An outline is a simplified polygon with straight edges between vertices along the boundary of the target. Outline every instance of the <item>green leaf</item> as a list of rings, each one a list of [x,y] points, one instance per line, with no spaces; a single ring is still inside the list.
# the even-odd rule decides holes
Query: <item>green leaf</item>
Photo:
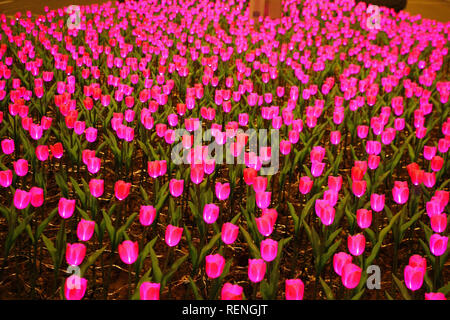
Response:
[[[290,214],[291,215],[294,222],[294,231],[297,236],[299,232],[299,228],[300,220],[298,216],[295,212],[295,208],[293,206],[290,202],[287,202]]]
[[[175,273],[179,268],[184,261],[189,257],[189,254],[185,254],[185,255],[177,259],[171,266],[168,272],[163,276],[161,284],[161,290],[163,289],[170,280]]]
[[[232,261],[232,259],[229,259],[226,263],[223,270],[221,275],[216,279],[215,278],[214,284],[211,289],[210,294],[210,300],[212,300],[216,299],[221,284],[223,280],[228,274],[231,267]]]
[[[25,229],[27,225],[28,225],[34,214],[34,211],[33,213],[25,217],[20,223],[14,230],[11,240],[11,248],[12,246],[18,237]]]
[[[404,284],[404,283],[399,280],[393,273],[392,276],[397,286],[404,299],[409,300],[411,300],[411,296],[409,295],[408,290]]]
[[[438,288],[438,292],[440,292],[444,294],[444,295],[448,295],[450,292],[450,282],[448,283],[444,286],[439,289]]]
[[[260,252],[254,243],[249,233],[241,226],[239,226],[239,228],[241,231],[245,239],[249,246],[250,252],[253,258],[261,258]]]
[[[242,213],[237,213],[233,218],[231,221],[232,224],[236,224],[241,214]]]
[[[272,271],[270,275],[270,282],[269,286],[270,290],[269,297],[272,300],[276,299],[276,296],[278,285],[280,273],[280,263],[282,256],[283,251],[283,247],[292,239],[292,235],[291,237],[281,239],[278,244],[278,251],[277,256],[273,264]]]
[[[365,228],[364,231],[367,235],[372,244],[375,244],[377,242],[375,233],[369,228]]]
[[[339,234],[342,230],[342,228],[340,228],[338,229],[331,234],[328,238],[326,242],[326,247],[329,247],[331,244]]]
[[[116,236],[116,232],[115,229],[112,224],[110,216],[104,211],[106,210],[102,210],[102,212],[107,231],[108,231],[112,245],[112,249],[114,250],[116,246],[115,240]]]
[[[341,240],[339,240],[332,245],[325,254],[320,257],[319,273],[320,273],[325,265],[338,248],[341,242]]]
[[[202,263],[208,253],[219,239],[220,239],[221,235],[221,233],[217,233],[213,238],[212,237],[208,244],[201,249],[199,257],[199,264]]]
[[[150,247],[151,249],[154,245],[158,237],[156,235],[151,241],[147,243],[140,253],[136,262],[136,273],[138,274],[141,272],[145,258],[150,254]]]
[[[158,259],[156,254],[153,248],[151,246],[150,248],[150,254],[152,263],[153,275],[154,278],[157,283],[161,283],[163,276],[161,269],[160,270]]]
[[[387,234],[391,229],[401,214],[401,211],[395,215],[390,221],[389,225],[382,229],[382,230],[379,235],[378,240],[378,241],[373,248],[371,253],[370,255],[365,262],[365,267],[366,267],[372,264],[373,260],[377,257],[378,253],[384,239]]]
[[[143,187],[142,188],[142,184],[140,187],[140,191],[145,203],[149,203],[149,198],[147,193]]]
[[[387,292],[389,291],[385,291],[385,294],[389,301],[390,300],[394,300],[392,296]]]
[[[400,239],[402,239],[402,237],[405,231],[414,223],[422,216],[425,211],[426,210],[422,210],[418,212],[409,220],[409,221],[403,224],[400,228]]]
[[[319,254],[320,239],[319,242],[319,244],[315,239],[312,232],[310,227],[309,226],[305,220],[304,225],[304,227],[308,237],[312,245],[313,249],[313,253],[316,258]]]
[[[42,235],[42,238],[46,247],[50,254],[53,262],[56,266],[57,262],[57,251],[52,241],[49,239],[44,235]]]
[[[137,285],[134,293],[132,297],[131,296],[131,300],[140,300],[140,287],[142,284],[142,283],[147,281],[151,282],[151,278],[149,278],[149,274],[150,274],[152,270],[151,266],[148,271],[141,277]]]
[[[57,183],[59,187],[62,192],[63,196],[67,198],[69,194],[67,182],[65,180],[58,172],[56,175],[55,173],[55,177],[56,183]]]
[[[364,288],[361,290],[352,297],[351,300],[359,300],[364,292],[365,292],[365,288]]]
[[[86,204],[86,196],[84,192],[83,192],[79,186],[79,185],[75,180],[74,178],[70,177],[71,182],[73,187],[79,198],[84,208]]]
[[[197,286],[193,280],[190,276],[188,276],[190,285],[191,287],[196,300],[203,300],[203,298],[199,292],[199,290]]]
[[[97,250],[89,256],[87,260],[81,265],[80,270],[80,277],[83,277],[86,271],[98,258],[103,252],[106,248],[106,245],[101,248]]]
[[[37,241],[40,237],[42,233],[47,226],[56,214],[59,211],[57,210],[59,209],[55,208],[44,221],[41,222],[36,230],[35,236],[36,240]]]
[[[323,277],[319,277],[320,282],[325,292],[326,296],[328,300],[335,300],[334,294],[330,288],[322,278]]]
[[[131,215],[130,215],[124,225],[123,225],[118,229],[117,234],[118,239],[119,239],[121,235],[132,223],[138,214],[138,212],[136,212]]]
[[[428,276],[427,272],[425,272],[424,277],[424,283],[425,283],[427,287],[429,292],[433,292],[433,286],[432,282]]]
[[[82,209],[79,207],[77,207],[78,212],[79,212],[83,219],[88,220],[92,220],[92,219],[87,212]]]
[[[425,242],[421,239],[419,239],[419,243],[420,243],[428,258],[431,260],[433,266],[435,263],[435,258],[433,254],[432,256],[431,250],[430,252],[429,246],[425,244]]]

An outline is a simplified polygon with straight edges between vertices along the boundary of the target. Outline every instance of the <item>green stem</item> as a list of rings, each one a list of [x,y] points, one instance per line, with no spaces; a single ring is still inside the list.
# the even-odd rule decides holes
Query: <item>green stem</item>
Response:
[[[131,268],[133,264],[129,264],[128,267],[128,300],[131,300]]]
[[[257,292],[257,283],[254,283],[253,285],[252,300],[256,300]]]

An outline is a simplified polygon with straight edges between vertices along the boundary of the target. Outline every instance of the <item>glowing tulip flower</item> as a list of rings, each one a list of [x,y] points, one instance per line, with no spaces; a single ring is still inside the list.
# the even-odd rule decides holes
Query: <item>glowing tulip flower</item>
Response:
[[[337,203],[339,196],[338,192],[337,192],[333,190],[329,189],[324,191],[323,199],[326,200],[331,207],[334,207]]]
[[[384,209],[385,201],[385,196],[383,193],[382,195],[376,194],[375,193],[371,195],[370,201],[372,210],[373,210],[376,212],[380,212]]]
[[[431,169],[436,172],[441,170],[441,167],[442,169],[444,163],[444,159],[442,157],[438,156],[434,156],[431,161]]]
[[[251,185],[254,183],[255,179],[257,176],[257,171],[253,168],[245,168],[243,171],[244,180],[247,185]]]
[[[249,259],[248,274],[249,280],[255,283],[261,282],[263,278],[264,278],[266,270],[266,264],[263,259]]]
[[[63,146],[61,142],[59,142],[55,144],[50,146],[50,149],[52,154],[56,159],[60,159],[63,155],[64,149],[63,151]]]
[[[303,194],[307,194],[311,191],[313,184],[313,180],[308,176],[304,176],[300,178],[299,185],[299,191]]]
[[[13,175],[12,170],[2,170],[4,171],[0,171],[0,185],[5,188],[10,186],[12,183]]]
[[[423,182],[423,177],[424,171],[420,169],[417,163],[412,163],[408,165],[407,164],[407,169],[411,179],[411,181],[416,186]]]
[[[285,282],[285,294],[286,300],[303,300],[304,292],[304,284],[302,280],[300,279],[287,279]]]
[[[91,174],[95,174],[99,172],[101,165],[101,159],[97,157],[90,157],[87,162],[87,166],[88,170]]]
[[[80,243],[75,243],[73,244],[67,243],[66,248],[66,262],[70,265],[72,265],[77,266],[81,264],[86,254],[86,247],[84,244]]]
[[[184,184],[184,180],[171,179],[169,184],[169,188],[170,192],[173,197],[179,197],[183,192]]]
[[[90,128],[86,128],[85,132],[86,140],[91,143],[96,141],[97,137],[97,129],[92,127],[88,127]]]
[[[32,187],[29,192],[30,194],[30,202],[33,207],[41,207],[44,201],[44,192],[42,188],[36,187]]]
[[[425,300],[447,300],[444,294],[444,293],[439,292],[435,293],[431,292],[429,293],[425,293]]]
[[[271,218],[268,216],[264,215],[259,218],[255,218],[255,221],[259,232],[264,236],[268,236],[272,233],[274,225]]]
[[[256,193],[260,192],[264,192],[266,190],[268,181],[267,178],[267,177],[260,176],[256,176],[253,180],[253,184],[252,185],[255,192]]]
[[[75,209],[76,201],[77,200],[70,200],[63,197],[61,197],[58,204],[58,212],[60,216],[64,219],[66,219],[70,218],[73,214]]]
[[[328,204],[327,204],[324,206],[323,207],[319,217],[322,223],[327,226],[331,225],[333,223],[335,216],[335,208]]]
[[[369,155],[368,160],[368,167],[372,170],[374,170],[378,168],[380,161],[380,156],[376,155]]]
[[[278,249],[278,242],[271,239],[266,239],[262,241],[261,242],[260,246],[261,256],[263,260],[268,262],[272,261],[276,258]]]
[[[258,208],[263,209],[265,209],[269,207],[271,202],[271,192],[257,192],[255,195],[255,200]]]
[[[436,182],[436,176],[435,172],[427,173],[429,172],[424,172],[423,175],[423,183],[426,187],[430,188],[434,187],[434,186]]]
[[[92,221],[81,219],[77,226],[77,236],[80,241],[88,241],[92,238],[95,228],[95,221]]]
[[[424,148],[423,155],[426,160],[432,160],[436,154],[437,148],[437,147],[428,146],[424,146]]]
[[[72,275],[66,279],[64,289],[65,298],[68,300],[80,300],[83,298],[86,291],[87,284],[87,280],[76,275]]]
[[[203,217],[204,221],[208,224],[210,224],[214,223],[217,219],[219,215],[219,208],[217,205],[213,204],[205,204],[203,212]]]
[[[10,139],[5,139],[1,141],[2,152],[5,154],[11,154],[14,152],[15,148],[14,144],[14,140]]]
[[[291,151],[291,142],[286,140],[281,140],[280,143],[280,153],[284,155],[288,155]]]
[[[421,256],[416,254],[417,255],[413,255],[409,258],[409,262],[408,264],[412,267],[420,267],[423,271],[425,274],[427,265],[426,260],[425,258]]]
[[[330,142],[334,145],[336,145],[340,143],[341,137],[341,132],[339,131],[332,131],[330,134]]]
[[[316,146],[314,147],[313,147],[310,153],[311,162],[315,161],[316,162],[321,162],[323,159],[325,155],[326,149],[320,146]]]
[[[129,194],[131,186],[131,183],[127,183],[121,180],[120,180],[115,183],[115,187],[114,189],[116,198],[121,201],[125,199]]]
[[[147,282],[147,281],[142,283],[139,289],[140,291],[140,300],[159,300],[160,292],[160,283],[155,283]]]
[[[98,198],[103,195],[104,189],[104,180],[102,179],[91,179],[89,183],[89,188],[92,195],[93,196],[96,198]]]
[[[353,181],[352,188],[354,195],[359,198],[364,195],[365,191],[366,191],[367,183],[365,180],[360,180],[362,181]]]
[[[424,277],[424,270],[420,267],[415,267],[408,265],[407,265],[404,270],[404,276],[405,284],[407,288],[413,291],[415,291],[421,288],[423,283]]]
[[[141,205],[139,215],[139,219],[140,223],[144,226],[148,226],[152,224],[156,216],[156,210],[153,206],[149,205]]]
[[[48,158],[49,154],[49,150],[48,146],[44,145],[40,145],[36,147],[35,152],[37,159],[41,161],[46,161]]]
[[[334,190],[335,192],[339,192],[342,186],[342,176],[338,176],[336,177],[332,176],[328,176],[328,186],[330,190]]]
[[[149,161],[148,164],[148,174],[153,178],[157,178],[159,175],[160,177],[160,162],[158,161]]]
[[[333,267],[336,273],[340,276],[342,275],[342,271],[345,265],[352,262],[352,257],[351,255],[344,252],[340,252],[333,255]]]
[[[395,181],[394,183],[394,187],[392,190],[393,198],[395,202],[399,204],[403,204],[407,202],[409,195],[409,188],[407,182]]]
[[[322,175],[324,169],[326,164],[321,162],[316,161],[312,161],[311,168],[311,173],[314,177],[318,177]]]
[[[361,181],[363,179],[365,172],[366,171],[362,168],[358,166],[353,166],[351,170],[351,177],[353,181]]]
[[[242,300],[243,296],[243,287],[240,286],[236,284],[236,285],[226,282],[222,288],[221,293],[221,300]]]
[[[219,254],[215,254],[213,255],[207,255],[205,258],[206,265],[205,266],[205,270],[208,277],[213,279],[217,278],[222,274],[225,264],[225,258]]]
[[[183,228],[177,227],[169,224],[166,229],[165,234],[165,241],[168,246],[172,247],[176,246],[179,242],[181,238],[183,232]]]
[[[229,197],[230,193],[230,184],[228,183],[224,183],[216,182],[215,189],[216,197],[220,200],[225,200]]]
[[[430,238],[429,242],[430,246],[430,250],[432,254],[436,256],[440,256],[444,254],[446,252],[448,244],[448,237],[442,236],[438,234],[433,234]]]
[[[13,200],[14,206],[18,209],[25,209],[29,204],[31,200],[31,194],[28,192],[18,189],[16,189],[14,194],[14,198]]]
[[[444,213],[437,213],[433,215],[432,215],[430,219],[430,222],[432,230],[437,233],[444,232],[446,228],[447,224],[447,215]]]
[[[26,175],[28,172],[28,161],[24,159],[20,159],[14,162],[13,161],[14,170],[17,175],[22,177]]]
[[[357,134],[360,139],[365,139],[367,136],[369,131],[369,127],[365,125],[358,125],[357,128]]]
[[[365,239],[364,235],[360,234],[357,234],[353,236],[349,235],[348,238],[348,248],[350,252],[353,256],[358,256],[362,254],[364,252],[365,248]]]
[[[232,244],[237,238],[239,231],[239,227],[229,222],[223,224],[222,229],[221,235],[222,241],[226,244]]]
[[[119,255],[122,261],[126,264],[133,264],[137,259],[139,252],[139,246],[137,241],[133,242],[129,240],[125,240],[120,244],[118,245],[118,249]]]
[[[191,166],[190,175],[191,181],[195,184],[199,184],[203,181],[204,177],[204,172],[203,165],[201,164],[192,164]]]
[[[372,220],[372,211],[370,210],[362,209],[358,209],[357,211],[356,218],[358,226],[362,229],[369,228],[371,224]]]
[[[352,263],[349,263],[345,264],[342,270],[342,278],[341,276],[342,284],[348,289],[353,289],[358,286],[359,282],[360,282],[361,276],[362,271],[361,268],[356,265]]]

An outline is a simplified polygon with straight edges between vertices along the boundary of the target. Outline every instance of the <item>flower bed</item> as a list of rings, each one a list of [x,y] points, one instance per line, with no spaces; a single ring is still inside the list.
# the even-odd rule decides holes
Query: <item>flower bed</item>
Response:
[[[364,2],[283,0],[284,17],[280,20],[250,20],[246,1],[185,1],[183,5],[145,1],[75,7],[46,11],[45,16],[17,15],[14,20],[1,16],[0,47],[0,253],[0,298],[82,299],[445,299],[449,288],[447,213],[449,200],[450,92],[448,43],[450,24],[420,19],[382,7],[370,12]]]

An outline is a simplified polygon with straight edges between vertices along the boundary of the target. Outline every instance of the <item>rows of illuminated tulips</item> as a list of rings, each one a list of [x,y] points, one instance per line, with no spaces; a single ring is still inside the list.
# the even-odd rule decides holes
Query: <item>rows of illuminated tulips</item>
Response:
[[[19,273],[15,252],[28,251],[29,297],[79,299],[96,294],[100,268],[102,298],[109,298],[113,265],[118,257],[128,270],[127,297],[133,299],[173,298],[172,289],[179,281],[191,291],[183,297],[234,299],[318,299],[320,290],[328,299],[372,297],[366,288],[367,266],[379,264],[384,269],[382,293],[388,298],[446,299],[448,291],[448,184],[450,136],[448,58],[449,25],[382,10],[381,30],[367,30],[366,4],[349,1],[284,0],[285,17],[279,22],[261,18],[257,25],[248,17],[247,1],[190,1],[162,6],[153,0],[81,7],[81,28],[67,29],[65,10],[45,10],[45,15],[17,14],[14,19],[0,16],[0,126],[1,152],[0,189],[3,257],[0,281],[4,281],[13,268]],[[272,129],[280,135],[276,150],[266,144],[255,151],[250,148],[248,129]],[[234,160],[242,158],[244,163],[223,164],[209,154],[209,143],[225,147]],[[247,274],[243,277],[230,248],[245,248]],[[261,169],[277,155],[281,166],[274,175],[263,175]],[[170,150],[180,142],[186,164],[175,163]],[[199,142],[194,139],[200,130],[211,132],[211,140]],[[42,261],[52,265],[53,275],[42,274]],[[387,266],[379,254],[392,255],[393,264]],[[70,276],[63,272],[68,267],[78,272]],[[44,286],[36,280],[45,276]],[[393,250],[382,245],[391,242]]]

